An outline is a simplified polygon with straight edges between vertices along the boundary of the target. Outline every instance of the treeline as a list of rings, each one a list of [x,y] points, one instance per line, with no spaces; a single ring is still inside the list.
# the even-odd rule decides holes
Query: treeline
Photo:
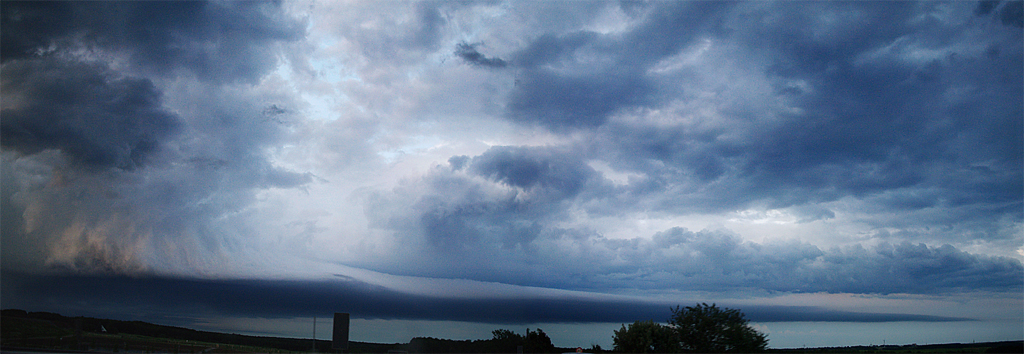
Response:
[[[425,337],[414,338],[407,344],[399,346],[395,349],[414,353],[543,353],[560,353],[574,350],[574,348],[559,348],[554,346],[545,332],[541,329],[531,330],[527,328],[526,333],[521,335],[506,329],[492,331],[492,338],[485,340],[454,340]]]

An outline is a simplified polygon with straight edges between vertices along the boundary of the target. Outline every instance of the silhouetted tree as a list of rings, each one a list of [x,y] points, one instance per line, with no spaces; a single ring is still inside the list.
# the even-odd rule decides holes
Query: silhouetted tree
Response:
[[[538,328],[536,331],[527,330],[524,340],[524,353],[544,353],[555,352],[556,350],[550,339],[543,330]]]
[[[624,324],[620,330],[614,331],[613,342],[615,351],[631,353],[667,353],[678,352],[680,349],[678,340],[676,340],[674,330],[670,327],[656,323],[651,320],[646,321],[636,321],[627,328]]]
[[[517,346],[521,345],[522,340],[521,336],[507,329],[498,329],[491,332],[493,336],[490,342],[492,346],[484,351],[491,352],[505,352],[512,353],[516,352]]]
[[[493,337],[491,341],[496,352],[516,352],[518,347],[522,345],[524,353],[548,353],[557,351],[550,339],[543,330],[539,329],[532,331],[528,327],[525,335],[520,335],[506,329],[500,329],[492,331]]]
[[[748,325],[748,321],[739,310],[718,307],[714,304],[701,303],[691,307],[672,309],[673,314],[669,322],[672,325],[682,350],[686,352],[714,353],[729,352],[757,352],[764,351],[767,347],[767,340],[765,335],[758,332]]]
[[[493,331],[492,332],[492,339],[498,341],[513,341],[511,342],[519,341],[522,337],[515,333],[510,330],[504,329],[498,329]]]

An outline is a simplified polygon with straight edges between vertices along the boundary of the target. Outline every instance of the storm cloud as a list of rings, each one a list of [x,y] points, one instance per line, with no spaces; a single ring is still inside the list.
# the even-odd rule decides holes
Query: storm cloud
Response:
[[[17,2],[3,8],[3,61],[28,59],[54,51],[73,50],[99,51],[100,56],[126,56],[125,61],[150,74],[169,76],[184,70],[205,80],[220,81],[254,81],[276,65],[278,57],[273,53],[279,42],[295,41],[303,36],[303,22],[279,15],[277,4],[268,2],[187,2],[152,1],[95,3],[65,2]]]
[[[717,8],[683,13],[710,13],[699,22],[672,18],[667,8],[634,30],[638,39],[618,42],[596,33],[571,33],[543,36],[530,44],[517,61],[538,67],[512,95],[509,110],[514,120],[527,119],[559,131],[568,127],[597,129],[593,146],[617,168],[670,179],[648,192],[660,194],[680,192],[720,185],[731,190],[715,191],[725,200],[710,202],[709,207],[736,208],[751,200],[769,198],[776,207],[833,200],[849,195],[862,196],[897,189],[938,189],[971,195],[973,201],[1019,207],[1022,146],[1016,136],[1022,130],[1019,87],[1020,47],[1014,30],[996,28],[997,35],[977,44],[973,30],[958,34],[965,42],[935,42],[931,37],[954,30],[949,23],[912,21],[923,5],[910,3],[876,4],[842,3],[823,7],[816,13],[836,15],[838,23],[816,23],[804,5],[777,3],[735,10],[745,21],[716,19]],[[687,55],[697,50],[751,76],[739,80],[750,85],[738,86],[683,64],[670,69],[657,67],[658,60],[673,55]],[[623,43],[648,45],[660,49],[630,52],[618,48]],[[721,97],[724,92],[733,101],[709,100],[700,96],[701,90]],[[659,22],[688,24],[685,34]],[[705,111],[703,105],[729,104],[722,110]],[[726,41],[740,41],[744,47],[714,45]],[[542,68],[573,68],[573,75]],[[829,36],[812,36],[805,28],[823,31]],[[680,96],[693,102],[681,107],[676,103]],[[624,119],[607,120],[617,111]],[[1006,72],[998,75],[974,75],[983,72]],[[615,65],[628,59],[636,65]],[[948,184],[952,174],[960,185]],[[979,151],[965,146],[987,146]],[[925,51],[933,57],[914,56]],[[980,184],[962,181],[987,180]],[[970,118],[980,114],[984,120]]]
[[[301,0],[280,2],[14,2],[0,8],[2,84],[0,219],[4,304],[81,313],[85,307],[114,309],[122,299],[133,308],[203,308],[236,316],[310,316],[323,306],[351,308],[357,318],[525,323],[660,320],[667,306],[702,301],[743,306],[751,317],[767,321],[929,321],[1019,318],[1024,275],[1024,44],[1021,1],[945,2],[402,2],[368,3]],[[902,299],[917,306],[914,312],[890,311]],[[821,306],[798,307],[793,302],[821,297]],[[56,296],[52,281],[77,289]],[[972,303],[954,315],[948,303]],[[978,305],[990,294],[1006,302]],[[136,300],[119,297],[119,292],[145,294]]]
[[[46,149],[59,149],[82,165],[130,169],[143,165],[145,159],[167,139],[179,132],[183,123],[180,118],[162,106],[161,94],[148,79],[121,77],[100,65],[65,61],[55,57],[36,60],[15,62],[4,66],[3,84],[5,89],[2,130],[4,146],[30,155]]]
[[[3,8],[3,121],[0,127],[5,155],[3,200],[4,210],[3,238],[5,243],[23,245],[23,249],[4,248],[5,266],[43,265],[85,272],[138,272],[203,258],[204,266],[221,267],[229,236],[213,231],[218,219],[253,202],[253,191],[266,188],[292,188],[312,181],[312,175],[275,167],[259,149],[282,139],[288,113],[270,101],[283,99],[219,87],[229,82],[254,82],[277,63],[276,44],[301,38],[301,22],[275,15],[272,4],[171,3],[165,2],[131,3],[20,2]]]
[[[457,275],[473,279],[534,286],[553,286],[576,289],[632,286],[644,288],[725,289],[753,288],[787,292],[889,293],[931,293],[970,289],[1006,291],[1021,289],[1020,277],[1024,276],[1024,266],[1010,258],[973,255],[947,244],[937,247],[905,242],[894,245],[883,243],[868,249],[860,245],[823,250],[811,244],[799,242],[748,242],[728,232],[704,230],[697,232],[676,228],[628,239],[610,239],[588,228],[559,228],[559,222],[570,219],[568,209],[602,200],[606,194],[582,192],[605,191],[614,196],[617,188],[569,152],[561,149],[495,147],[474,158],[453,158],[449,166],[438,166],[424,179],[370,199],[367,210],[370,215],[391,215],[390,219],[377,221],[376,227],[394,230],[406,243],[432,245],[426,254],[407,254],[403,257],[424,257],[448,260],[402,273],[434,277]],[[813,221],[828,216],[832,211],[812,210],[804,213]],[[420,196],[406,200],[412,191]],[[467,262],[477,265],[469,269],[463,265]],[[383,265],[369,264],[372,269]]]
[[[18,290],[19,297],[8,302],[24,307],[63,307],[60,302],[71,300],[88,304],[95,316],[131,309],[135,314],[122,314],[139,318],[159,319],[163,322],[188,320],[184,318],[171,319],[183,312],[201,316],[217,315],[271,318],[320,315],[328,312],[344,310],[359,318],[377,319],[423,319],[514,324],[528,324],[532,322],[628,322],[634,318],[667,318],[668,304],[631,301],[619,299],[595,299],[564,297],[527,297],[508,299],[457,299],[409,294],[352,281],[315,281],[197,280],[151,277],[131,279],[116,277],[26,277],[20,274],[4,274],[4,287]],[[764,306],[747,309],[748,319],[760,322],[795,321],[887,322],[892,321],[965,321],[971,319],[913,314],[877,314],[830,310],[807,306]],[[76,294],[72,297],[48,296],[54,292],[57,283],[62,294]]]

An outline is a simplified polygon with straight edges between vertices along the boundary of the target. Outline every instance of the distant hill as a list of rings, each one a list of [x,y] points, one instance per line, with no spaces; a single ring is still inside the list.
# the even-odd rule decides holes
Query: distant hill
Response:
[[[203,331],[179,327],[159,325],[138,321],[125,321],[84,317],[66,317],[58,314],[42,312],[27,312],[22,310],[9,309],[0,311],[0,345],[6,348],[14,347],[74,350],[181,352],[311,352],[314,340],[289,338],[254,336]],[[350,352],[384,353],[401,344],[386,344],[350,342]],[[322,352],[331,352],[331,341],[316,340],[316,350]]]
[[[253,336],[202,331],[179,327],[159,325],[138,321],[125,321],[84,317],[67,317],[52,313],[8,309],[0,311],[0,344],[4,349],[17,348],[28,348],[70,351],[80,350],[117,352],[126,351],[189,353],[248,352],[309,352],[313,350],[313,340],[275,337]],[[516,352],[519,345],[523,345],[527,352],[557,353],[574,351],[576,348],[558,348],[551,345],[549,339],[545,344],[532,340],[536,336],[518,337],[510,332],[511,337],[502,339],[476,340],[455,340],[431,338],[412,338],[409,343],[399,343],[387,344],[350,341],[347,353],[377,353],[400,352],[429,353],[491,353]],[[333,352],[330,341],[316,340],[316,352]]]
[[[53,313],[9,309],[0,311],[0,352],[16,349],[57,350],[64,352],[86,351],[95,352],[232,353],[299,352],[307,353],[313,350],[313,339],[303,339],[257,336],[200,331],[186,328],[153,324],[139,321],[125,321],[84,317],[67,317]],[[409,343],[382,344],[350,341],[348,353],[379,353],[398,352],[421,353],[515,353],[519,343],[496,339],[480,340],[455,340],[432,338],[412,338]],[[768,349],[770,353],[790,354],[805,353],[1024,353],[1024,341],[982,343],[887,346],[860,346],[792,349]],[[574,352],[576,348],[560,348],[552,346],[532,346],[527,343],[525,352]],[[330,341],[316,340],[316,352],[333,352]],[[586,352],[600,351],[600,346]]]

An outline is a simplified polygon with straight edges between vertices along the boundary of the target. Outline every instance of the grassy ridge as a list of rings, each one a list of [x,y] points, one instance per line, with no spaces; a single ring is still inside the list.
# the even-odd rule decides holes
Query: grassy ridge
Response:
[[[30,313],[20,310],[3,310],[0,314],[0,346],[68,350],[97,350],[113,352],[132,351],[177,353],[258,352],[308,352],[312,350],[313,340],[286,338],[251,336],[193,330],[187,328],[159,325],[138,321],[125,321],[80,317],[67,317],[52,313],[34,312]],[[317,350],[327,352],[330,348],[330,341],[317,341]]]

